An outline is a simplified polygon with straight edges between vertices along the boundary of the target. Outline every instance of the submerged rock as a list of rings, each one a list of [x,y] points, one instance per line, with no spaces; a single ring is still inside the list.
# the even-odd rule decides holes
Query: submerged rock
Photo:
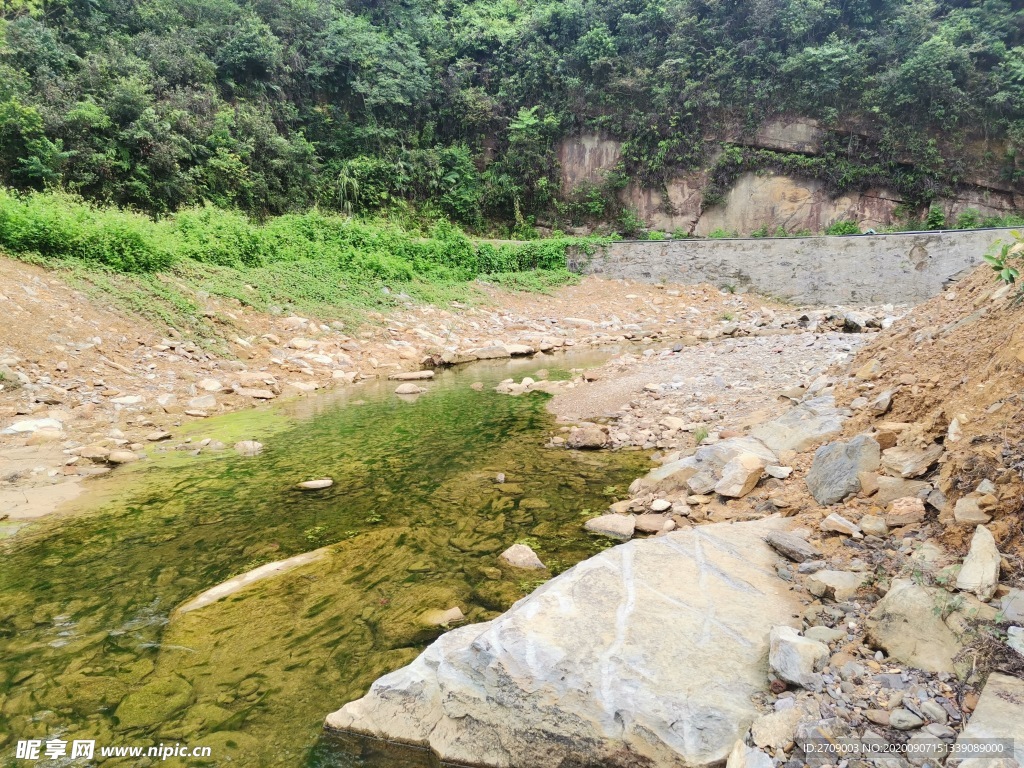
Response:
[[[785,528],[785,520],[713,525],[614,547],[582,563],[539,588],[496,620],[447,632],[410,665],[378,680],[365,697],[328,716],[326,726],[426,746],[443,759],[479,765],[548,768],[570,764],[600,764],[612,767],[646,765],[693,767],[722,763],[758,714],[750,699],[766,685],[763,665],[770,627],[787,622],[801,610],[797,598],[773,572],[776,555],[762,540],[768,532]]]
[[[596,517],[589,520],[584,524],[585,529],[593,533],[626,540],[633,536],[635,529],[635,518],[631,515],[624,515],[612,513]]]
[[[389,380],[406,381],[425,380],[434,378],[434,371],[430,370],[420,370],[422,371],[394,373],[388,376]]]
[[[426,389],[412,383],[405,383],[400,385],[393,391],[399,395],[417,395],[426,391]]]
[[[533,569],[542,570],[546,568],[532,548],[524,544],[514,544],[500,554],[499,559],[511,566],[524,569]]]
[[[332,478],[320,478],[301,482],[296,485],[296,488],[300,490],[319,490],[328,488],[332,486],[334,482]]]
[[[117,707],[115,714],[122,729],[154,726],[172,719],[175,714],[186,707],[192,699],[192,687],[188,682],[178,676],[150,683],[128,694]]]

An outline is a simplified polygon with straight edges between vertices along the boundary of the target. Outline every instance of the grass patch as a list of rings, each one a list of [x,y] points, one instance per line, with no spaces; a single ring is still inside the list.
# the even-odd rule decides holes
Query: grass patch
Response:
[[[94,205],[69,194],[52,192],[22,194],[0,188],[0,247],[17,258],[67,270],[73,283],[94,296],[104,296],[119,309],[200,338],[223,336],[228,319],[205,317],[204,299],[208,296],[224,297],[261,312],[313,314],[351,329],[366,321],[368,314],[414,303],[478,303],[486,298],[476,281],[512,290],[546,292],[579,278],[566,269],[569,249],[592,253],[598,239],[565,237],[511,244],[475,243],[447,221],[434,222],[427,231],[409,231],[389,222],[330,215],[315,210],[254,222],[239,212],[210,207],[186,210],[158,220],[136,212]]]

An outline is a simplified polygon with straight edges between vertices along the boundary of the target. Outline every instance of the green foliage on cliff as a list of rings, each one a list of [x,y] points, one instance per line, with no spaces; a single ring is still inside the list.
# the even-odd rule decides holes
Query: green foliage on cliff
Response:
[[[1021,170],[1016,151],[1024,145],[1024,11],[1013,0],[529,0],[135,0],[19,0],[3,3],[0,21],[0,183],[22,189],[62,188],[90,199],[157,213],[210,203],[260,217],[320,207],[325,210],[444,217],[476,229],[500,221],[510,233],[529,234],[535,216],[557,212],[558,138],[583,129],[600,129],[625,142],[622,176],[656,185],[674,171],[706,163],[708,138],[720,138],[725,125],[751,132],[766,117],[783,111],[816,118],[845,136],[842,126],[857,124],[877,139],[833,148],[823,164],[801,169],[843,188],[881,177],[924,202],[967,176],[963,150],[969,134],[1008,138],[1009,154],[993,159],[1011,182]],[[605,194],[575,201],[567,219],[604,206]]]

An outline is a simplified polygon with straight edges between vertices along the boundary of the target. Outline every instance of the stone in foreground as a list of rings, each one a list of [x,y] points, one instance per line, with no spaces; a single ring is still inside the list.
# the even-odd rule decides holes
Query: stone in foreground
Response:
[[[883,599],[879,601],[866,623],[868,641],[874,646],[882,649],[896,660],[929,672],[956,673],[953,659],[961,649],[959,640],[942,618],[949,598],[947,593],[915,584],[911,580],[894,579],[890,588]]]
[[[780,678],[788,683],[811,689],[821,690],[821,679],[819,673],[828,660],[830,652],[828,646],[818,641],[803,637],[792,626],[784,625],[772,628],[770,635],[769,665]]]
[[[629,540],[635,533],[635,518],[631,515],[613,514],[604,515],[588,520],[584,525],[585,529],[593,533],[623,540]]]
[[[992,534],[984,525],[978,525],[972,538],[970,549],[959,574],[956,584],[957,589],[973,593],[983,600],[989,600],[994,594],[998,585],[1000,570],[1001,558]]]
[[[1012,745],[1013,753],[1001,755],[1002,759],[1015,759],[1018,765],[1024,765],[1024,680],[993,671],[989,676],[978,704],[967,726],[961,734],[958,744],[975,739],[997,739],[1008,740],[1007,746]],[[977,763],[978,768],[996,765],[992,759],[979,759],[982,755],[960,764]]]
[[[805,478],[809,490],[819,504],[826,505],[837,503],[850,494],[856,493],[861,490],[860,473],[871,472],[878,468],[881,455],[880,446],[873,438],[864,435],[860,435],[846,442],[835,442],[818,448],[815,453],[812,467]]]
[[[775,519],[748,523],[712,525],[615,547],[582,563],[539,588],[496,620],[447,632],[410,665],[378,680],[365,697],[328,716],[326,727],[430,747],[441,759],[483,766],[547,768],[571,764],[600,764],[615,768],[644,765],[686,768],[722,763],[758,714],[750,699],[767,684],[768,632],[802,610],[788,585],[774,574],[775,554],[762,540],[770,531],[785,529],[786,521]]]

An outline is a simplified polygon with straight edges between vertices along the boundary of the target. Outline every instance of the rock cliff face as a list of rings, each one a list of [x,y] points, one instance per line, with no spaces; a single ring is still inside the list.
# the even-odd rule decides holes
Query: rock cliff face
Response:
[[[615,766],[703,766],[722,762],[757,714],[750,699],[767,684],[768,635],[772,626],[792,622],[800,607],[787,585],[774,572],[775,556],[762,538],[787,524],[778,519],[730,525],[718,524],[618,546],[582,563],[553,580],[491,622],[460,628],[445,634],[410,665],[378,680],[366,696],[329,715],[326,727],[428,746],[442,759],[496,767],[528,765],[537,768],[584,764]]]
[[[720,204],[702,211],[703,190],[707,182],[706,172],[696,171],[672,178],[662,191],[633,184],[620,193],[621,203],[635,210],[650,228],[665,231],[681,230],[703,237],[719,228],[745,236],[765,225],[771,230],[781,226],[791,233],[806,229],[816,234],[839,220],[856,220],[863,229],[893,225],[897,208],[905,202],[895,191],[879,188],[832,198],[821,181],[769,173],[743,173]],[[621,144],[596,133],[563,140],[559,148],[563,194],[569,194],[583,183],[600,183],[606,172],[614,168],[621,158]],[[983,216],[1000,216],[1024,209],[1024,193],[982,172],[969,180],[969,185],[953,199],[938,201],[950,221],[966,209],[975,209]],[[820,150],[824,132],[814,121],[792,118],[767,121],[753,136],[729,135],[726,140],[759,148],[812,155]],[[984,148],[978,147],[979,156],[984,154]]]

